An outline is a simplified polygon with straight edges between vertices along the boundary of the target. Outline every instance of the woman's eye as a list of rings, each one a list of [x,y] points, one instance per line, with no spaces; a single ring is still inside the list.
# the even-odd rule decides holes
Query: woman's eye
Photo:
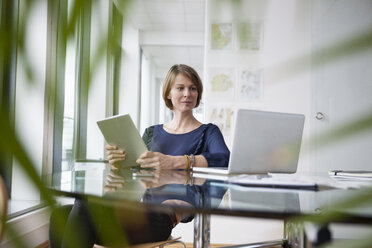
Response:
[[[183,87],[178,87],[177,90],[183,90]]]

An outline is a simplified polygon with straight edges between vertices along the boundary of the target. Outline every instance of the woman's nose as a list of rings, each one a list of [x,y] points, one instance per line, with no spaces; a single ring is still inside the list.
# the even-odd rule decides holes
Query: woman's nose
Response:
[[[185,89],[184,92],[184,96],[189,96],[190,94],[190,90],[189,89]]]

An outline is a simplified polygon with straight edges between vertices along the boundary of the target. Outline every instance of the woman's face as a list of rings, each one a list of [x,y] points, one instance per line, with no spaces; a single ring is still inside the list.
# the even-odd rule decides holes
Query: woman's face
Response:
[[[182,111],[180,112],[192,111],[192,110],[196,105],[198,94],[197,88],[190,79],[182,74],[178,74],[175,79],[172,86],[170,93],[168,97],[172,102],[174,111]]]

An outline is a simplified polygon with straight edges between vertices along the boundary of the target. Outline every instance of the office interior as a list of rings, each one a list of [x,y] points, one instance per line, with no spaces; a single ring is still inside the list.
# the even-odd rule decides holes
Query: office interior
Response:
[[[240,108],[304,114],[306,118],[297,173],[307,172],[326,173],[332,170],[371,170],[372,152],[372,0],[144,0],[124,1],[42,0],[32,1],[18,0],[14,1],[1,1],[1,39],[3,52],[0,65],[2,119],[7,121],[15,131],[16,136],[40,177],[53,171],[73,169],[71,161],[101,161],[105,160],[104,141],[95,121],[112,115],[129,113],[140,133],[148,126],[169,121],[173,115],[163,104],[161,89],[167,70],[174,64],[186,64],[194,67],[201,77],[204,85],[203,100],[194,113],[202,123],[212,122],[219,126],[229,147],[231,146],[235,111]],[[26,239],[31,248],[48,241],[49,212],[40,199],[40,193],[33,185],[18,159],[2,154],[2,173],[9,191],[8,222],[18,230],[19,236]],[[228,244],[253,242],[283,237],[283,221],[212,216],[211,242]],[[335,236],[354,238],[369,230],[339,225]],[[192,242],[193,224],[183,224],[174,229],[187,242]],[[15,247],[14,241],[5,235],[1,240],[0,247]],[[23,34],[23,42],[18,42],[17,35]],[[75,14],[79,19],[69,26]],[[1,137],[8,137],[3,129]],[[70,30],[66,37],[65,28]],[[2,148],[6,141],[2,138]],[[78,8],[79,14],[73,13]]]

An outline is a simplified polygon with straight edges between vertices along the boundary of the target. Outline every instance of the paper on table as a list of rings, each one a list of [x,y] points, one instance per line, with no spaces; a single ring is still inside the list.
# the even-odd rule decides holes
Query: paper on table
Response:
[[[293,177],[291,178],[280,177],[274,176],[260,176],[252,177],[252,175],[240,175],[231,178],[228,180],[231,184],[232,183],[249,186],[261,186],[272,187],[283,188],[302,189],[318,190],[318,185],[314,182],[310,180],[298,180]]]
[[[238,184],[238,185],[254,187],[262,187],[281,188],[300,189],[304,189],[317,190],[318,185],[312,181],[308,180],[297,180],[293,177],[281,177],[273,176],[269,174],[264,175],[258,174],[257,175],[253,174],[228,175],[218,175],[203,173],[193,173],[193,177],[203,178],[208,179],[225,181],[227,183]]]
[[[223,181],[224,183],[233,184],[250,187],[262,187],[295,189],[316,190],[333,189],[355,189],[363,187],[371,187],[372,185],[371,181],[353,180],[336,180],[332,177],[322,176],[307,175],[295,174],[269,174],[269,177],[265,177],[261,175],[253,175],[245,174],[229,176],[216,175],[204,173],[193,173],[193,177],[198,177],[208,179]]]

